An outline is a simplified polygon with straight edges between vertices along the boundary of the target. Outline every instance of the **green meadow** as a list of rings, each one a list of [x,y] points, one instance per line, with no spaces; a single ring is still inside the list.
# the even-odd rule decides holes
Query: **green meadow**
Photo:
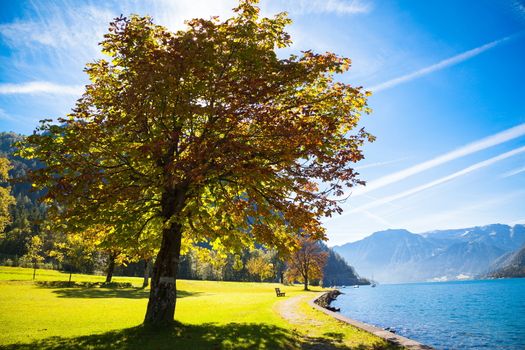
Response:
[[[73,284],[67,284],[69,274],[48,270],[38,270],[36,280],[32,282],[32,269],[0,267],[0,347],[7,349],[271,349],[384,349],[393,348],[379,338],[340,322],[308,306],[306,302],[320,293],[319,288],[309,292],[302,291],[300,286],[285,286],[269,283],[227,282],[178,280],[178,295],[175,325],[158,330],[141,326],[150,290],[140,288],[141,278],[115,277],[116,284],[108,288],[95,283],[104,281],[104,276],[73,275]],[[293,297],[301,297],[296,311],[302,321],[298,324],[282,318],[279,312],[279,304]],[[274,287],[279,287],[287,293],[285,298],[276,298]]]

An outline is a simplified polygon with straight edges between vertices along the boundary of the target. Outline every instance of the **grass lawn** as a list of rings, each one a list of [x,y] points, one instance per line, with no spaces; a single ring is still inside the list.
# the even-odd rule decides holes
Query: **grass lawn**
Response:
[[[303,348],[320,349],[383,349],[392,348],[380,339],[335,320],[308,306],[305,302],[300,305],[301,310],[316,318],[318,322],[297,327],[281,318],[273,306],[283,299],[305,294],[299,286],[285,286],[268,283],[221,282],[179,280],[177,284],[179,297],[177,301],[176,316],[177,324],[165,329],[149,329],[140,325],[144,316],[149,291],[139,288],[142,282],[141,278],[115,277],[114,282],[131,282],[134,288],[109,288],[78,286],[69,287],[52,281],[68,281],[69,275],[55,271],[37,270],[36,282],[32,281],[32,269],[0,267],[0,347],[8,349],[218,349],[299,349]],[[73,282],[103,282],[104,276],[73,275]],[[286,294],[286,298],[276,298],[274,289],[278,285]],[[316,295],[310,292],[312,298]]]

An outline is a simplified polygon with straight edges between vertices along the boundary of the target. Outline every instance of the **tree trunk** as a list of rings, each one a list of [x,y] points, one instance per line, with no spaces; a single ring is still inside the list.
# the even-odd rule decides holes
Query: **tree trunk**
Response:
[[[142,287],[144,288],[148,287],[149,283],[149,276],[151,268],[151,259],[145,259],[144,270],[144,278]]]
[[[112,281],[112,277],[114,272],[115,267],[115,263],[116,255],[114,254],[110,254],[109,257],[109,262],[107,270],[106,279],[105,283],[109,283]]]
[[[304,289],[305,291],[309,290],[308,287],[308,281],[309,283],[308,278],[309,277],[305,277],[304,280]]]
[[[36,262],[33,267],[34,267],[33,276],[33,280],[35,280],[36,270],[36,266],[37,268],[36,264]]]
[[[163,229],[161,246],[154,264],[151,282],[150,296],[145,317],[144,324],[151,325],[165,325],[173,322],[174,318],[176,302],[176,281],[181,247],[182,233],[182,225],[176,221],[168,225]],[[175,216],[180,213],[185,203],[185,189],[169,189],[164,192],[162,198],[162,213],[165,223],[170,221]]]
[[[180,225],[174,224],[171,227],[163,230],[163,236],[162,243],[153,268],[153,273],[151,283],[150,295],[144,324],[165,324],[173,322],[176,302],[176,280],[180,253],[182,233]]]

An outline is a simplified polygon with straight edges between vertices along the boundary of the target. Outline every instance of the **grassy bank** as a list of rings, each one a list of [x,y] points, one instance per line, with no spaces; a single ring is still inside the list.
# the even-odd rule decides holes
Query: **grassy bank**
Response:
[[[32,269],[0,267],[0,345],[8,349],[75,349],[82,348],[105,349],[186,349],[296,349],[314,346],[330,349],[353,348],[386,348],[387,344],[378,338],[330,319],[302,303],[299,307],[318,320],[299,327],[284,320],[275,310],[275,303],[307,293],[314,297],[314,293],[302,291],[300,286],[280,286],[286,293],[286,298],[275,298],[274,288],[279,285],[268,283],[193,281],[184,280],[178,281],[179,296],[176,313],[177,324],[167,329],[159,330],[147,329],[141,326],[147,302],[148,290],[139,289],[142,282],[139,278],[116,277],[114,282],[128,282],[134,285],[130,288],[108,288],[77,285],[72,287],[55,281],[67,281],[70,276],[56,271],[38,270],[37,281],[32,282]],[[73,282],[103,282],[103,276],[73,275]]]

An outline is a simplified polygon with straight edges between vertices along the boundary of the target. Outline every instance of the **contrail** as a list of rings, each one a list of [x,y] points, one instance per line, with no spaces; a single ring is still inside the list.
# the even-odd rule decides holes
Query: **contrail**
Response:
[[[520,32],[491,42],[441,61],[437,63],[408,74],[398,77],[368,88],[372,92],[376,93],[413,80],[431,73],[462,62],[478,55],[501,44],[510,40],[522,34],[522,32]]]
[[[474,171],[491,165],[495,163],[511,157],[525,152],[525,146],[517,148],[486,160],[482,161],[456,172],[427,183],[393,195],[384,197],[350,210],[339,216],[334,217],[330,219],[336,219],[357,212],[364,212],[371,208],[375,207],[395,201],[434,187],[470,173]]]
[[[454,160],[477,152],[503,143],[525,135],[525,123],[519,125],[482,139],[466,145],[457,149],[400,171],[384,176],[376,180],[368,182],[366,186],[355,189],[352,193],[353,197],[375,190],[400,181],[414,175]]]

